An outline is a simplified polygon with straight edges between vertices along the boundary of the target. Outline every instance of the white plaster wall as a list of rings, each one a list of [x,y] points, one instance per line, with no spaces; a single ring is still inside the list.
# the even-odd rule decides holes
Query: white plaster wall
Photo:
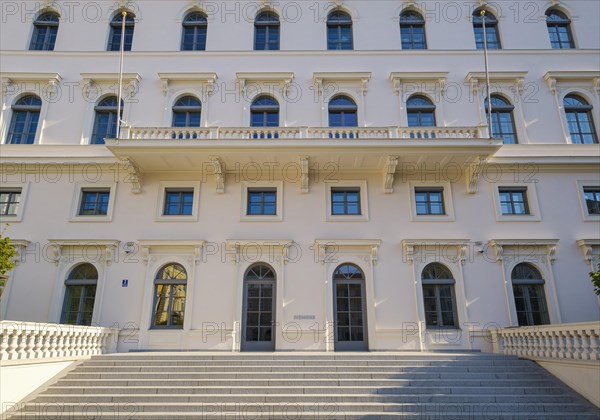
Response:
[[[0,370],[0,414],[11,410],[12,407],[24,398],[65,369],[76,362],[71,361],[66,361],[62,362],[52,362],[7,366],[3,366]]]

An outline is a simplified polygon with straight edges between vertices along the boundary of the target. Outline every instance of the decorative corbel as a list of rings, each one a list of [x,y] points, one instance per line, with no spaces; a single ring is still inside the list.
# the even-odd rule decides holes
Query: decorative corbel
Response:
[[[548,86],[551,93],[555,94],[557,90],[557,85],[556,87],[557,82],[556,78],[548,77],[546,77],[545,80]]]
[[[133,194],[137,194],[141,193],[141,188],[142,174],[139,168],[133,159],[129,157],[122,157],[120,159],[128,173],[128,177],[126,181],[127,182],[131,183],[131,191]]]
[[[461,264],[462,265],[464,265],[466,262],[468,251],[468,245],[461,245],[460,244],[459,249],[458,257]]]
[[[240,96],[244,96],[245,83],[245,79],[238,79],[238,87]]]
[[[593,80],[594,89],[596,93],[596,94],[600,94],[600,77],[595,77]]]
[[[441,96],[445,96],[446,90],[446,85],[447,79],[445,78],[440,78],[438,81],[438,85],[440,94]]]
[[[334,3],[335,7],[341,7],[343,3],[343,0],[334,0]]]
[[[492,241],[491,241],[489,242],[488,243],[488,247],[493,247],[494,253],[494,259],[496,263],[501,264],[504,258],[503,251],[503,247],[500,245]]]
[[[379,246],[378,245],[374,245],[371,247],[371,251],[370,255],[371,259],[371,263],[374,265],[377,263],[378,259],[378,250]]]
[[[14,246],[15,252],[12,258],[11,257],[11,262],[16,266],[20,265],[22,257],[23,252],[26,250],[30,243],[30,241],[22,240],[11,240],[11,244]]]
[[[556,245],[549,245],[547,251],[548,259],[551,265],[552,265],[555,263],[556,259],[556,249],[557,249]]]
[[[283,243],[282,253],[283,263],[286,264],[289,262],[289,249],[292,244],[293,243],[285,243],[284,245]]]
[[[56,267],[57,266],[58,266],[60,261],[62,257],[63,246],[60,244],[56,244],[56,243],[51,245],[53,254],[51,262],[52,261]]]
[[[117,245],[115,244],[110,244],[105,246],[104,256],[106,265],[110,265],[113,260]]]
[[[129,97],[134,97],[135,95],[138,91],[139,87],[139,83],[138,79],[134,78],[132,78],[129,82],[128,86],[126,90],[128,91]]]
[[[361,94],[364,96],[366,96],[367,92],[367,88],[369,80],[368,78],[363,78],[361,81]]]
[[[322,264],[324,264],[326,259],[326,244],[322,243],[317,244],[318,261]]]
[[[414,261],[415,245],[411,243],[408,243],[404,244],[404,251],[406,258],[406,259],[409,264],[413,264]]]
[[[299,156],[300,174],[300,193],[309,193],[309,156]]]
[[[396,156],[388,156],[386,162],[384,166],[383,181],[384,193],[388,194],[393,192],[393,186],[394,178],[398,163],[400,157]]]
[[[525,80],[524,78],[517,78],[515,81],[515,88],[516,92],[521,96],[524,90]]]
[[[49,79],[48,83],[49,85],[49,92],[52,96],[53,95],[56,93],[57,89],[57,80],[55,79]]]
[[[169,84],[169,80],[167,79],[162,79],[161,83],[162,85],[162,90],[163,96],[167,96],[168,92]]]
[[[196,265],[200,263],[202,258],[202,245],[196,245],[194,248],[194,252],[193,261]]]
[[[400,96],[402,89],[401,80],[397,78],[392,79],[393,89],[396,96]]]
[[[315,78],[314,81],[316,85],[316,88],[318,95],[319,98],[322,98],[323,94],[323,79],[321,78]]]
[[[150,247],[148,246],[141,246],[141,249],[140,247],[141,253],[142,261],[144,265],[148,265],[150,252]]]
[[[479,91],[479,81],[476,77],[472,77],[469,82],[469,86],[472,94],[473,96],[477,96]]]
[[[222,161],[219,157],[213,157],[209,159],[213,166],[213,170],[215,175],[216,187],[216,193],[221,194],[225,193],[225,174],[224,165]]]
[[[467,172],[466,180],[467,184],[467,189],[468,193],[473,194],[477,193],[478,187],[478,183],[479,179],[484,167],[487,162],[487,159],[483,157],[478,157],[478,159],[474,162],[469,165]]]

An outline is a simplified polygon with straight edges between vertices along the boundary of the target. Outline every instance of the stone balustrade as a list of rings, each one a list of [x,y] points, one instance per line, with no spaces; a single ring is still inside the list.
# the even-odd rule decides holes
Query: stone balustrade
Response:
[[[4,361],[13,360],[43,359],[52,358],[75,358],[117,352],[118,329],[89,326],[82,326],[12,321],[0,321],[0,360]]]
[[[122,130],[121,139],[138,140],[211,140],[262,139],[397,139],[413,140],[418,139],[469,139],[486,138],[485,134],[480,127],[333,127],[214,127],[210,128],[148,127],[127,127]]]
[[[496,329],[490,330],[494,353],[500,353],[533,359],[590,360],[596,361],[600,360],[600,322],[588,322],[586,323],[562,324]]]

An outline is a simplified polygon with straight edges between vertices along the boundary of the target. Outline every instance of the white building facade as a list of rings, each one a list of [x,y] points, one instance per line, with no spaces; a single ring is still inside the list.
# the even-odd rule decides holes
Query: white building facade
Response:
[[[595,267],[600,253],[599,97],[600,3],[587,1],[486,2],[388,1],[264,1],[252,2],[171,1],[167,2],[2,2],[1,219],[18,252],[1,299],[1,319],[120,327],[120,349],[303,350],[490,350],[489,328],[599,320],[599,305],[587,273]],[[122,127],[116,134],[120,30],[122,14],[126,10]],[[492,117],[488,128],[481,10],[485,10]]]

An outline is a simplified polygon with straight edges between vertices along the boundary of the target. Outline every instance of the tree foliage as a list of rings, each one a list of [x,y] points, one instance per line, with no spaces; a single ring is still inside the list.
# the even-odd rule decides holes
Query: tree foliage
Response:
[[[600,263],[596,271],[593,271],[589,273],[592,282],[594,286],[594,291],[596,295],[600,296]]]
[[[14,246],[12,245],[9,237],[4,235],[5,227],[0,233],[0,294],[1,292],[1,288],[3,288],[5,280],[4,275],[14,267],[13,257],[14,257],[16,252]]]

